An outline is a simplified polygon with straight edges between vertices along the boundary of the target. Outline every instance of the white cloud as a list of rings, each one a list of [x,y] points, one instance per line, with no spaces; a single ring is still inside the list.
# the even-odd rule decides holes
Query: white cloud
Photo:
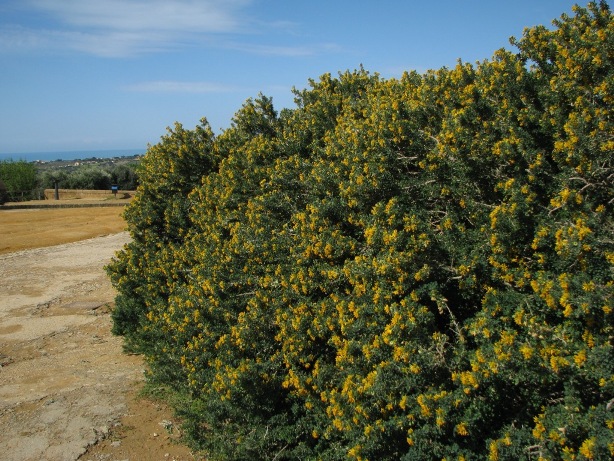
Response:
[[[211,82],[196,82],[174,81],[151,81],[149,82],[142,82],[135,84],[126,87],[126,90],[140,92],[153,92],[157,93],[161,92],[184,93],[216,93],[236,91],[238,88],[228,85]]]

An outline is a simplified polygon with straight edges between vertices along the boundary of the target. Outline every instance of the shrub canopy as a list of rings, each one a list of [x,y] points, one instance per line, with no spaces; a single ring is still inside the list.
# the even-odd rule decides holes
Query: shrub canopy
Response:
[[[555,21],[555,28],[535,27],[513,42],[518,52],[498,50],[490,60],[386,80],[362,69],[312,80],[308,89],[295,92],[296,108],[277,113],[264,95],[246,101],[227,130],[215,137],[205,120],[192,131],[177,125],[141,161],[139,193],[126,213],[133,239],[107,269],[119,294],[113,315],[115,332],[125,335],[129,345],[147,355],[151,379],[177,387],[184,398],[178,408],[193,439],[215,459],[435,460],[610,459],[614,455],[613,246],[612,133],[614,23],[606,3],[591,4]]]

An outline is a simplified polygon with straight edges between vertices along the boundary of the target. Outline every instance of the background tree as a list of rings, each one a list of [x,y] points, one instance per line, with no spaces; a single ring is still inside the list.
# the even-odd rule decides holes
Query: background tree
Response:
[[[0,206],[8,201],[8,195],[6,187],[4,184],[4,183],[1,179],[0,182]]]
[[[117,185],[120,190],[136,190],[138,186],[137,164],[132,163],[130,164],[123,164],[117,165],[111,168],[110,171],[112,183]]]
[[[0,162],[0,179],[4,181],[9,200],[16,201],[27,200],[39,198],[38,180],[36,167],[33,164],[23,161],[4,160]]]
[[[81,167],[68,174],[62,182],[62,188],[73,189],[100,190],[110,190],[113,181],[112,176],[107,170],[99,166],[90,165]]]
[[[39,176],[42,188],[47,189],[55,188],[56,184],[58,184],[58,187],[63,187],[63,184],[69,176],[68,172],[61,169],[52,169],[50,170],[46,170],[39,172]]]
[[[124,163],[116,165],[103,164],[97,165],[84,165],[56,168],[50,168],[46,167],[38,172],[42,188],[54,188],[57,181],[61,188],[76,189],[99,190],[109,190],[112,184],[117,185],[120,190],[135,190],[138,186],[137,163]]]

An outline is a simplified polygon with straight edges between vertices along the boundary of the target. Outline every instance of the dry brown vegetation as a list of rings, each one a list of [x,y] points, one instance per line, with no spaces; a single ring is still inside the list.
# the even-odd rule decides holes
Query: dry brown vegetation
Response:
[[[54,245],[74,242],[85,239],[125,231],[126,225],[122,217],[124,207],[58,208],[19,209],[15,210],[10,209],[4,210],[0,207],[0,254],[8,253],[31,248],[39,248]]]

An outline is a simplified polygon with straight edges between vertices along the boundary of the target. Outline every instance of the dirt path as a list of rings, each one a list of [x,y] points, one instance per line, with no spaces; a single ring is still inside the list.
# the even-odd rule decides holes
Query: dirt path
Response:
[[[0,451],[4,460],[12,461],[45,460],[170,459],[183,460],[194,459],[186,448],[172,444],[177,432],[171,434],[163,428],[173,424],[162,405],[138,400],[136,394],[143,381],[143,365],[141,357],[123,354],[120,338],[112,336],[109,304],[113,302],[114,292],[102,268],[129,238],[125,232],[72,243],[21,251],[0,255],[0,428]],[[131,427],[122,422],[136,417],[138,423]]]

